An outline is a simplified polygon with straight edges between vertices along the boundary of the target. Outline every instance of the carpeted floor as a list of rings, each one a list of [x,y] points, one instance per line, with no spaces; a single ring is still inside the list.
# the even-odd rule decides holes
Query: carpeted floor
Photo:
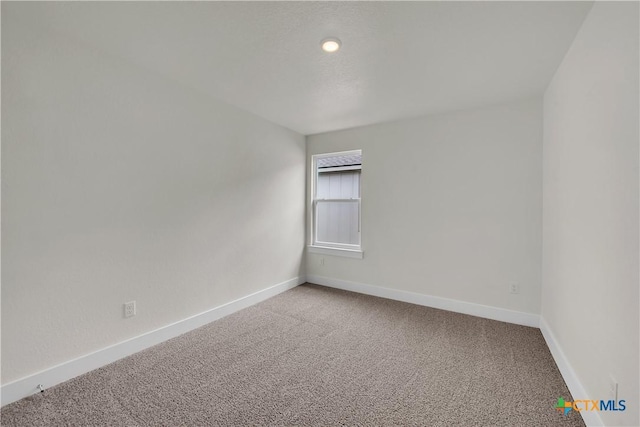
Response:
[[[553,408],[558,397],[572,400],[539,330],[535,329],[312,285],[303,285],[184,335],[47,390],[43,393],[1,408],[2,426],[60,425],[83,426],[110,426],[309,425],[522,426],[584,426],[575,410],[564,416]]]

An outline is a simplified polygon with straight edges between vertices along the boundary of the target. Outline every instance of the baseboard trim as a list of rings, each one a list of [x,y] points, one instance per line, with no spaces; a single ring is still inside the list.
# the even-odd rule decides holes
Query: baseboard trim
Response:
[[[93,370],[192,330],[265,300],[285,291],[293,288],[305,282],[305,277],[297,277],[286,281],[222,305],[190,317],[138,336],[91,353],[3,385],[0,393],[2,406],[37,393],[37,385],[42,384],[46,389]]]
[[[309,275],[306,280],[310,283],[385,298],[440,309],[521,325],[533,327],[539,327],[539,316],[535,314],[522,312],[440,297],[381,287],[360,283],[313,275]]]
[[[540,316],[540,329],[558,368],[568,388],[574,399],[587,399],[588,395],[578,377],[564,353],[548,324],[542,316]],[[587,426],[603,426],[604,424],[597,411],[580,411],[583,420]]]

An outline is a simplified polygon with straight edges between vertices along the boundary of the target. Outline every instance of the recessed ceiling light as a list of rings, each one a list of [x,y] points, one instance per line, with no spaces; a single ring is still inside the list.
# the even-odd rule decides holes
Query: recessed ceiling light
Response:
[[[332,38],[327,38],[323,40],[322,40],[321,44],[322,50],[326,52],[331,53],[335,52],[339,50],[341,46],[341,42],[338,38],[330,37]]]

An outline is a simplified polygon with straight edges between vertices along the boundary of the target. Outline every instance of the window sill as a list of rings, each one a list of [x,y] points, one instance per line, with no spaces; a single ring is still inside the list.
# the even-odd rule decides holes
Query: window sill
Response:
[[[361,250],[357,250],[337,248],[320,246],[308,245],[307,249],[309,253],[313,253],[336,256],[354,258],[359,259],[363,259],[364,252]]]

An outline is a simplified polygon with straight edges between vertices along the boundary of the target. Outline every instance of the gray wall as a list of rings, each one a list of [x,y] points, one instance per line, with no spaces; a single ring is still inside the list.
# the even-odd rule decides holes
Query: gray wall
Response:
[[[639,251],[638,246],[639,226],[639,107],[638,64],[639,58],[638,3],[597,2],[586,19],[573,44],[544,95],[544,210],[542,316],[555,336],[566,357],[580,379],[588,395],[581,398],[610,399],[609,380],[611,374],[619,383],[619,398],[628,401],[626,412],[600,412],[605,425],[640,425],[638,388],[639,370]]]
[[[2,384],[193,315],[303,274],[301,267],[304,245],[305,137],[180,86],[157,75],[87,47],[80,42],[44,32],[17,18],[10,4],[2,4]],[[138,316],[123,320],[122,302],[137,300]]]
[[[364,260],[315,254],[308,254],[308,274],[443,297],[537,314],[540,302],[541,248],[541,177],[542,119],[541,98],[532,98],[503,105],[308,136],[307,141],[308,163],[312,154],[362,149],[362,241]],[[522,292],[516,295],[508,293],[509,282],[519,282]]]

